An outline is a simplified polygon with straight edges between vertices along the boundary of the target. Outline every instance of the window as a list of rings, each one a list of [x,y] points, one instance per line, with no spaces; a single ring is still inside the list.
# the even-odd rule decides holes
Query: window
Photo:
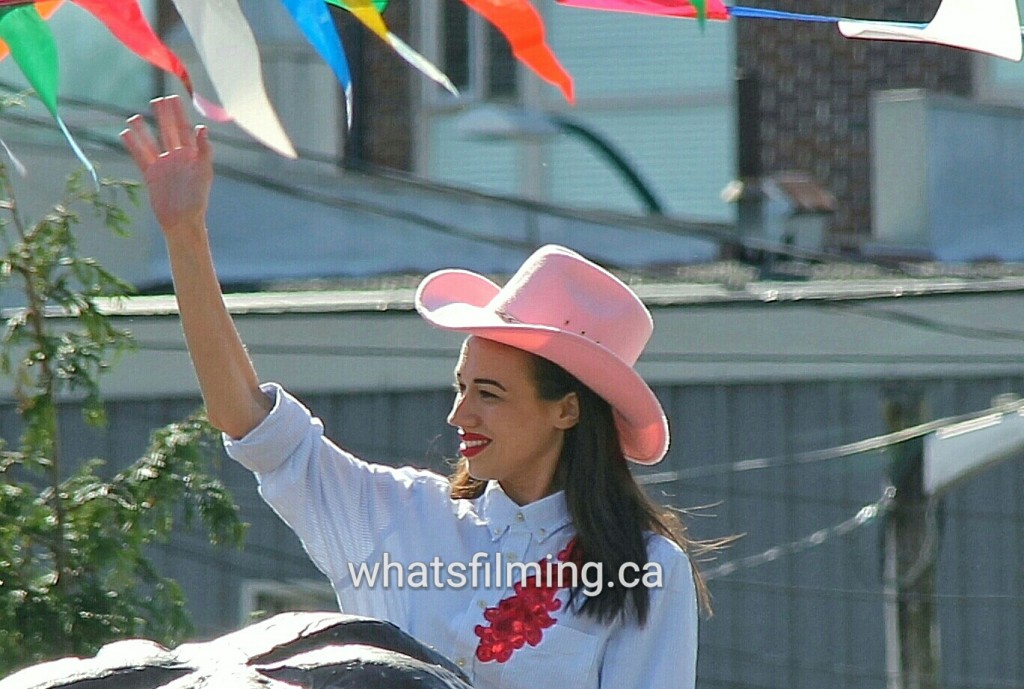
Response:
[[[444,0],[440,8],[438,39],[442,69],[465,96],[486,100],[515,100],[518,92],[516,62],[507,41],[494,27],[460,0]]]
[[[734,24],[714,21],[702,29],[697,23],[568,8],[558,3],[534,3],[544,20],[548,45],[575,80],[578,104],[570,108],[557,89],[514,60],[506,40],[462,0],[433,0],[409,3],[417,13],[415,20],[420,49],[456,83],[463,95],[458,100],[422,77],[414,122],[414,168],[417,174],[443,183],[574,207],[642,211],[638,197],[608,163],[577,137],[479,139],[463,131],[463,117],[482,103],[541,111],[564,111],[620,148],[664,202],[670,213],[700,221],[731,222],[734,208],[720,201],[720,189],[735,176]]]
[[[281,612],[302,611],[338,611],[338,605],[333,591],[328,583],[317,580],[274,581],[270,580],[247,580],[242,582],[239,615],[241,624],[248,624],[271,617]]]

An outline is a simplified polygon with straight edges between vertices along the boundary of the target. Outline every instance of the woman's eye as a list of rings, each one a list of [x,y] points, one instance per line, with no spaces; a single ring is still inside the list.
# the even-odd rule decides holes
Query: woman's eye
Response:
[[[484,390],[480,390],[479,393],[481,398],[488,399],[497,399],[498,396],[488,391]]]

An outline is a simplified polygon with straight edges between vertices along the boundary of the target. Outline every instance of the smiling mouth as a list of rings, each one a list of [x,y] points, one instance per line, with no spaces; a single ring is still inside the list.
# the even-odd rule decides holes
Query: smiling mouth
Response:
[[[491,439],[481,435],[467,433],[460,436],[461,439],[459,447],[459,451],[462,456],[468,459],[472,458],[479,454],[491,443]]]

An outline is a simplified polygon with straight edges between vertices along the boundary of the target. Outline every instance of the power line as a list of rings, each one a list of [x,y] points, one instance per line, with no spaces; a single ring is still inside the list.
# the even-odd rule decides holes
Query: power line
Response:
[[[1020,681],[1014,681],[998,678],[966,677],[959,676],[950,678],[944,678],[942,686],[951,689],[1019,689],[1022,685]]]
[[[770,591],[782,593],[796,593],[824,597],[841,598],[845,600],[857,600],[872,603],[886,595],[880,582],[878,589],[855,589],[782,583],[768,581],[730,578],[719,582],[717,586],[727,586],[731,589],[746,589],[760,591]],[[929,599],[954,603],[984,605],[991,604],[1024,606],[1024,593],[968,594],[950,594],[936,593],[927,595]]]
[[[113,126],[123,126],[124,121],[138,112],[110,103],[78,96],[59,95],[58,101],[61,106],[70,106],[92,111],[111,116],[114,120]],[[215,139],[217,143],[239,149],[262,152],[267,150],[264,146],[249,138],[231,136],[218,131]],[[323,154],[317,151],[293,146],[300,157],[311,161],[337,165],[339,161],[336,157]],[[0,88],[13,93],[23,93],[27,90],[18,88],[11,82],[0,78]],[[41,126],[47,126],[49,121],[41,118],[38,122]],[[143,115],[151,122],[152,118],[147,115]],[[94,141],[98,143],[107,143],[107,141]]]
[[[1024,411],[1024,402],[993,407],[957,416],[939,419],[901,430],[829,448],[771,457],[708,465],[657,473],[644,474],[637,477],[638,482],[645,485],[652,485],[730,473],[751,471],[819,463],[884,449],[931,433],[946,427],[1000,413],[1014,413]]]
[[[729,474],[821,463],[881,450],[931,433],[947,426],[978,419],[996,413],[1009,413],[1024,410],[1024,402],[1015,404],[993,407],[978,411],[928,422],[909,428],[829,448],[730,462],[705,465],[676,470],[638,475],[636,480],[642,485],[654,485]],[[384,346],[309,345],[250,345],[246,347],[251,353],[274,355],[304,355],[409,358],[450,358],[454,355],[451,349]],[[184,341],[137,340],[138,349],[145,351],[187,351]]]
[[[731,680],[706,676],[698,669],[697,677],[699,686],[704,687],[728,687],[731,689],[781,689],[776,685],[771,686],[762,684],[756,684],[750,681],[745,681]]]
[[[704,578],[710,581],[739,571],[753,568],[817,547],[834,538],[841,537],[875,520],[889,509],[895,496],[895,489],[890,487],[886,489],[882,496],[878,501],[864,506],[852,517],[830,527],[816,531],[809,535],[794,541],[774,546],[758,554],[718,565],[703,572]]]
[[[307,201],[331,208],[358,212],[410,223],[431,231],[459,239],[528,252],[536,248],[533,244],[524,240],[515,240],[481,234],[449,224],[440,222],[421,214],[401,210],[381,204],[340,198],[326,193],[284,182],[220,162],[215,162],[214,167],[218,174],[252,184],[262,189],[283,194],[290,197]],[[109,149],[121,151],[122,145],[109,137],[87,131],[75,133],[81,140],[99,144]],[[48,123],[42,118],[11,113],[8,109],[4,114],[4,118],[23,124],[35,126],[43,126]]]
[[[346,200],[293,185],[218,162],[215,166],[219,173],[268,189],[331,207],[359,211],[420,224],[425,228],[467,240],[492,244],[506,248],[532,250],[534,246],[530,242],[502,239],[480,234],[436,221],[415,213],[398,211],[383,205]],[[635,224],[630,229],[674,236],[700,237],[708,240],[740,245],[749,250],[763,252],[800,261],[819,262],[838,260],[874,266],[891,274],[910,275],[905,269],[862,256],[842,254],[827,251],[811,252],[771,240],[737,236],[727,231],[700,228],[684,229],[674,226],[668,218],[629,218]],[[61,96],[58,103],[95,111],[123,120],[137,113],[127,109],[93,99]],[[579,219],[579,211],[518,199],[490,195],[459,188],[459,192],[499,200],[526,208],[544,208],[544,212],[568,219]],[[226,136],[219,133],[214,138],[215,143],[245,150],[264,151],[264,146],[248,139]],[[123,150],[121,144],[94,132],[76,129],[76,137],[119,151]],[[302,159],[338,166],[336,157],[305,149],[295,149]],[[49,127],[50,121],[46,118],[12,117],[9,111],[4,114],[26,124]],[[622,219],[603,218],[598,215],[588,221],[616,227]],[[15,92],[24,91],[8,81],[0,80],[0,88]],[[381,174],[369,165],[360,168],[372,174]]]
[[[822,672],[838,677],[855,678],[884,681],[889,678],[888,674],[873,668],[834,662],[813,662],[792,654],[777,654],[766,652],[759,652],[718,644],[701,642],[700,647],[715,652],[727,654],[731,661],[736,660],[744,664],[767,664],[781,669],[791,668],[797,671]],[[1021,683],[999,678],[965,677],[943,677],[942,687],[963,687],[967,689],[1019,689]],[[709,685],[733,686],[739,689],[750,689],[756,686],[747,682],[721,679],[707,676],[698,669],[699,686]]]
[[[828,448],[738,461],[705,465],[663,472],[640,474],[636,480],[642,485],[652,485],[745,472],[821,463],[885,449],[928,434],[947,426],[973,420],[996,413],[1007,413],[1024,410],[1024,402],[1013,405],[994,407],[962,415],[940,419],[902,430]],[[306,355],[405,358],[452,358],[453,351],[446,348],[426,348],[383,346],[309,345],[257,345],[246,346],[250,353],[272,355]],[[167,351],[188,352],[183,341],[137,340],[138,349],[144,351]]]
[[[742,663],[763,663],[779,667],[786,667],[804,671],[823,672],[842,677],[853,677],[877,679],[883,679],[887,676],[876,669],[842,663],[821,661],[817,662],[809,661],[794,655],[754,651],[710,643],[700,643],[701,648],[729,654],[730,659],[737,659]]]
[[[369,214],[410,223],[431,231],[467,241],[476,242],[529,253],[536,248],[533,242],[486,235],[435,220],[422,214],[398,209],[387,205],[341,198],[313,189],[302,187],[224,163],[215,161],[214,166],[218,174],[248,183],[263,189],[332,208]],[[61,98],[62,102],[93,109],[127,118],[134,113],[107,105],[99,106],[93,101],[79,98]],[[123,151],[120,142],[88,130],[76,130],[76,137],[113,150]],[[644,229],[681,236],[701,236],[713,240],[724,239],[707,230],[686,231],[673,228],[638,226],[632,230]],[[49,126],[49,121],[45,118],[13,114],[8,110],[5,115],[8,119],[32,126]],[[459,193],[495,199],[523,207],[537,207],[541,204],[480,194],[464,189],[457,189]],[[260,145],[217,136],[215,142],[255,150],[264,150]],[[545,207],[544,212],[560,217],[578,219],[580,213],[554,207]],[[301,150],[302,157],[315,161],[336,164],[337,160]],[[618,226],[620,221],[595,217],[587,220],[599,225]],[[11,84],[0,81],[0,87],[11,88]],[[780,251],[787,249],[780,244]]]
[[[924,330],[984,341],[1003,341],[1024,342],[1024,331],[1012,329],[971,326],[945,322],[914,314],[860,303],[855,304],[846,302],[829,302],[827,307],[845,311],[851,311],[860,315],[919,328]]]
[[[526,252],[534,248],[531,242],[481,234],[410,211],[399,210],[386,205],[340,198],[324,192],[291,184],[224,163],[215,163],[219,173],[265,189],[330,207],[375,215],[413,224],[425,229],[466,241],[476,242]],[[1017,340],[1024,338],[1023,332],[950,325],[942,326],[921,317],[908,318],[905,314],[893,313],[878,315],[950,333],[986,339]],[[635,231],[645,231],[687,236],[703,236],[708,240],[732,242],[739,241],[735,237],[706,229],[683,230],[679,228],[644,224],[630,228]],[[61,102],[122,118],[131,115],[130,111],[93,100],[64,97]],[[898,363],[891,360],[873,358],[869,355],[827,355],[817,360],[821,363]],[[119,141],[85,130],[80,137],[120,152],[122,148]],[[239,139],[217,135],[217,141],[237,148],[263,150],[262,146],[246,139]],[[759,242],[755,248],[778,254],[792,253],[794,258],[807,258],[787,246]],[[7,118],[35,126],[48,126],[49,119],[14,114],[7,110]],[[773,363],[789,359],[757,354],[725,355],[730,358],[738,356],[750,362]],[[918,355],[912,355],[904,361],[920,361],[924,363],[954,363],[960,361],[959,357],[932,357],[926,360]],[[303,149],[302,158],[336,165],[337,159]],[[841,258],[884,267],[891,273],[893,266],[882,266],[863,257],[835,256],[824,254],[812,260]],[[544,207],[547,213],[573,218],[579,215],[557,207]],[[539,204],[498,197],[502,201],[527,207]],[[1001,357],[984,363],[1001,364],[1010,363],[1012,359]],[[617,224],[596,216],[589,221],[599,224]],[[13,85],[0,79],[0,86],[13,90]],[[700,355],[703,361],[716,361],[706,355]],[[673,353],[672,357],[687,356]],[[906,270],[895,271],[907,275]]]
[[[759,352],[716,353],[712,352],[687,353],[682,352],[649,352],[641,356],[640,363],[691,363],[768,364],[951,364],[959,363],[984,364],[1021,364],[1021,354],[976,354],[966,355],[916,354],[902,355],[782,353],[770,354]],[[250,344],[246,346],[251,352],[271,355],[285,355],[382,357],[431,358],[452,356],[452,350],[446,349],[409,347],[297,344],[276,345],[272,344]],[[185,351],[184,343],[178,341],[164,340],[138,340],[139,349],[157,351]]]

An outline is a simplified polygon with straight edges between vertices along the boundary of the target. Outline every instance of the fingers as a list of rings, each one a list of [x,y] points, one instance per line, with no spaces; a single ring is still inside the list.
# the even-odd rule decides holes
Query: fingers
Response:
[[[195,140],[189,119],[185,112],[181,99],[176,96],[172,96],[172,113],[175,125],[179,133],[179,139],[183,145],[190,147],[195,146]]]
[[[185,123],[184,128],[186,132],[183,137],[182,124],[185,116],[181,110],[180,99],[173,97],[158,98],[151,101],[164,150],[170,151],[183,147],[183,142],[187,142],[190,138]]]
[[[160,139],[159,146],[140,115],[132,116],[127,122],[128,128],[121,132],[122,141],[140,169],[144,171],[161,155],[162,151],[168,152],[181,148],[192,148],[198,145],[204,148],[201,153],[209,154],[209,143],[204,127],[197,127],[194,134],[178,95],[153,99],[151,103],[155,116]],[[199,135],[201,130],[203,134],[201,141]]]
[[[119,134],[124,144],[140,170],[145,171],[161,153],[140,114],[135,115],[127,120],[128,127]]]
[[[209,159],[212,155],[212,148],[209,139],[209,130],[203,125],[199,125],[195,127],[195,136],[198,155],[203,159]]]

